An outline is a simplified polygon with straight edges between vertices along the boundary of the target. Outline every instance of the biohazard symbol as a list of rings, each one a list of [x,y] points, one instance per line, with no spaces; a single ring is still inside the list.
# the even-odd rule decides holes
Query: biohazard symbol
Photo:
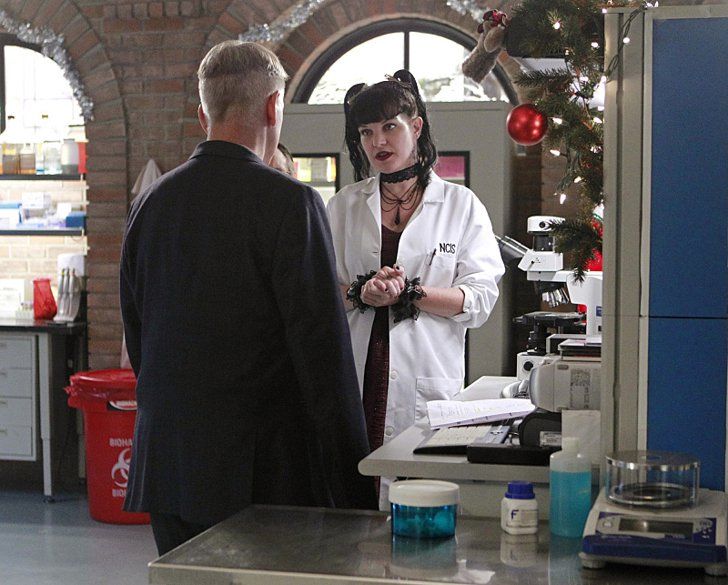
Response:
[[[112,468],[111,473],[112,480],[119,488],[126,488],[128,483],[128,478],[131,455],[131,448],[126,448],[119,453],[118,460]]]

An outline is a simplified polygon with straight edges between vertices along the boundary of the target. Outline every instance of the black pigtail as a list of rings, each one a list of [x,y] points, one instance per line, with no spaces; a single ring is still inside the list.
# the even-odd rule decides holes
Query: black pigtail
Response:
[[[398,81],[407,85],[410,89],[415,101],[419,115],[423,121],[423,127],[418,142],[418,181],[423,191],[429,183],[430,177],[430,170],[437,158],[437,152],[433,141],[431,137],[431,129],[425,103],[421,96],[417,82],[411,72],[405,69],[400,69],[392,77]]]
[[[352,119],[351,112],[351,103],[359,93],[363,90],[366,85],[365,83],[359,83],[351,87],[347,92],[344,99],[345,125],[345,141],[349,155],[350,161],[354,169],[355,180],[358,181],[368,177],[370,168],[369,162],[361,146],[358,127],[355,120]]]

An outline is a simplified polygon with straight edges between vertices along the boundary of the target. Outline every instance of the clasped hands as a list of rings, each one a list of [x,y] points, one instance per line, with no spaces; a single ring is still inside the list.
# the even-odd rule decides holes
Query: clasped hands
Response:
[[[398,301],[400,295],[405,287],[405,279],[406,279],[404,267],[396,265],[393,267],[383,267],[370,279],[365,283],[361,290],[360,296],[362,301],[366,304],[373,307],[381,307],[395,305]]]

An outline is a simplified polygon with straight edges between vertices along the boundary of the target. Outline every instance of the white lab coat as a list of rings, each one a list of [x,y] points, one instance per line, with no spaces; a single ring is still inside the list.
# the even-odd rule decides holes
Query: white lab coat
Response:
[[[422,285],[436,287],[459,287],[465,294],[463,312],[448,319],[421,311],[418,320],[408,319],[394,324],[390,313],[389,383],[384,435],[384,444],[426,415],[426,401],[452,398],[463,388],[465,329],[482,326],[491,312],[499,295],[497,283],[505,271],[486,208],[469,189],[443,180],[433,173],[423,196],[423,202],[410,219],[400,238],[397,259],[409,278],[420,277]],[[339,282],[348,285],[358,276],[380,268],[381,222],[379,175],[343,188],[330,200],[327,207],[333,236]],[[358,378],[361,392],[374,312],[352,309],[347,312]],[[384,485],[381,494],[385,499],[387,491]]]

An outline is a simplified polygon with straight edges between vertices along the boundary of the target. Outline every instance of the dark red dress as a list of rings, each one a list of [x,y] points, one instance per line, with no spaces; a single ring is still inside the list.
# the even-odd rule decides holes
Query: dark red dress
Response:
[[[369,443],[372,451],[382,446],[384,433],[388,390],[389,368],[389,307],[380,307],[375,309],[375,315],[369,342],[363,385],[363,405],[365,414]],[[395,232],[382,225],[381,266],[395,266],[401,232]]]

